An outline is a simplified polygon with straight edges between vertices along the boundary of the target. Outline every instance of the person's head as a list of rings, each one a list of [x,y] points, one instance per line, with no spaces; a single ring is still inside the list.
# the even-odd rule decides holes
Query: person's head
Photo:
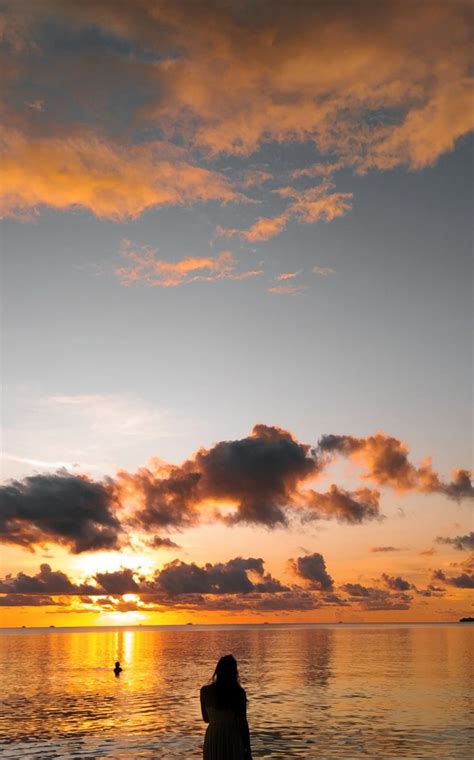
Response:
[[[120,662],[118,661],[116,662],[115,663],[115,668],[119,668],[120,666]]]
[[[225,655],[219,659],[213,675],[213,682],[220,684],[230,686],[238,684],[239,678],[237,663],[233,655]]]
[[[218,660],[212,679],[214,685],[215,693],[218,708],[231,708],[237,710],[244,709],[246,700],[245,693],[240,685],[238,669],[236,659],[231,655],[225,655]]]
[[[218,661],[212,679],[217,709],[231,708],[237,711],[245,709],[246,699],[245,692],[242,688],[239,681],[239,672],[236,659],[231,654],[227,654]]]

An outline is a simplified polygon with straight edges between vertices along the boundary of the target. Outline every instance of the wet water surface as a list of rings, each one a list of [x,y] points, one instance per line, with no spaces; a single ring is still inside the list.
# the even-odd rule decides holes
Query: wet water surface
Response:
[[[62,630],[3,632],[0,636],[0,758],[59,758],[89,758],[189,760],[201,757],[204,729],[199,710],[199,687],[208,680],[220,655],[232,652],[239,662],[242,682],[249,696],[248,713],[255,759],[328,758],[469,758],[474,755],[470,727],[473,629],[472,625],[372,626],[295,627],[269,626],[161,628],[125,630]],[[112,669],[115,660],[120,659],[124,671],[116,678]]]

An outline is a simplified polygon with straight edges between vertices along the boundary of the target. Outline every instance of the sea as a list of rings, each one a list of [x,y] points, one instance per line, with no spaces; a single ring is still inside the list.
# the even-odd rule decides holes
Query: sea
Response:
[[[389,758],[473,758],[474,750],[472,725],[473,624],[439,624],[175,626],[123,628],[2,629],[0,635],[0,757],[42,760],[91,758],[187,760],[201,758],[205,726],[200,715],[199,688],[210,680],[218,657],[231,652],[238,660],[242,686],[247,690],[249,722],[254,760]],[[113,668],[115,660],[120,660],[123,671],[116,677]]]

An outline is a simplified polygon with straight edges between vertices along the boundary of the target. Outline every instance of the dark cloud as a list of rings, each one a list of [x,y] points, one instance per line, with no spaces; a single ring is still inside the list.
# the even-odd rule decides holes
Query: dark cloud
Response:
[[[125,612],[134,611],[154,611],[162,609],[162,605],[151,603],[144,603],[141,599],[125,600],[110,594],[111,596],[83,598],[80,601],[88,607],[80,609],[78,611],[95,613],[103,611]]]
[[[332,519],[352,524],[383,518],[379,510],[380,491],[364,487],[349,492],[333,484],[326,493],[319,493],[305,486],[319,475],[335,453],[354,457],[368,468],[368,476],[382,485],[442,493],[457,499],[470,495],[467,470],[457,471],[452,484],[443,484],[427,462],[417,469],[409,461],[405,444],[382,433],[363,439],[346,436],[324,435],[317,448],[299,441],[289,432],[277,427],[258,424],[246,438],[222,441],[208,449],[202,449],[180,465],[170,465],[154,459],[134,473],[123,471],[103,482],[61,471],[55,474],[30,476],[21,481],[13,481],[0,488],[0,542],[20,545],[28,550],[48,542],[63,545],[75,553],[90,551],[119,549],[127,541],[126,532],[140,531],[151,536],[148,544],[156,548],[177,548],[173,540],[160,536],[161,530],[187,528],[209,521],[220,521],[230,526],[241,524],[259,525],[271,528],[286,526],[292,516],[303,520]],[[219,503],[229,506],[232,511],[220,510]]]
[[[445,592],[445,588],[438,587],[432,584],[428,584],[428,586],[424,589],[418,589],[413,587],[416,593],[424,597],[437,597],[444,596]]]
[[[254,583],[254,587],[256,592],[263,594],[279,594],[283,592],[289,592],[290,590],[287,586],[283,585],[279,580],[274,578],[269,574],[263,575],[261,580]]]
[[[318,607],[319,603],[315,595],[306,591],[299,589],[291,589],[275,595],[263,595],[257,596],[250,600],[250,609],[261,612],[283,612],[312,610]]]
[[[349,492],[332,485],[327,493],[319,493],[311,489],[307,491],[307,505],[309,510],[304,519],[336,519],[341,522],[346,522],[352,524],[358,524],[370,520],[383,518],[379,511],[379,499],[380,495],[378,491],[366,488],[360,489],[353,492]]]
[[[98,610],[102,609],[118,611],[128,611],[132,610],[147,611],[161,610],[168,608],[198,612],[208,611],[236,613],[251,612],[258,614],[274,612],[287,612],[312,610],[321,606],[317,595],[306,590],[296,587],[276,594],[256,592],[216,595],[192,593],[171,597],[163,593],[143,596],[139,599],[126,602],[113,597],[83,600],[92,605]]]
[[[361,609],[368,611],[399,610],[405,610],[410,608],[412,597],[402,591],[398,591],[394,593],[385,589],[374,587],[366,587],[360,584],[347,583],[340,587],[344,591],[350,596],[352,600],[358,603]]]
[[[239,523],[260,524],[270,527],[287,524],[286,510],[300,499],[299,487],[305,480],[317,474],[318,464],[314,450],[308,445],[297,442],[290,433],[279,428],[259,424],[254,427],[251,435],[243,439],[220,442],[210,449],[200,449],[194,458],[177,467],[159,465],[155,471],[145,467],[136,474],[120,473],[118,481],[122,495],[133,494],[141,499],[143,505],[136,515],[136,524],[148,530],[157,526],[163,527],[195,524],[198,518],[197,506],[216,501],[228,502],[235,505],[235,512],[230,516],[219,518],[230,525]]]
[[[39,573],[32,577],[20,571],[15,577],[7,576],[0,580],[0,593],[15,594],[87,594],[95,592],[95,587],[88,584],[75,584],[70,580],[66,574],[60,571],[53,571],[48,563],[41,564]]]
[[[453,479],[449,484],[442,484],[440,491],[456,501],[459,501],[465,498],[474,498],[474,487],[471,480],[472,476],[471,471],[463,469],[458,469],[453,472]]]
[[[286,612],[312,610],[320,606],[317,595],[300,588],[292,588],[277,594],[269,594],[254,592],[246,594],[226,595],[219,597],[210,596],[197,598],[188,597],[184,600],[179,599],[179,604],[182,609],[189,609],[213,611],[242,612],[246,611],[259,613],[272,612]]]
[[[371,548],[370,547],[370,552],[373,553],[382,553],[397,552],[402,550],[401,548],[390,546],[376,546]]]
[[[318,467],[314,452],[309,445],[297,442],[290,433],[279,428],[260,424],[253,428],[252,435],[242,440],[218,443],[212,450],[199,452],[195,458],[203,474],[202,486],[207,496],[219,499],[227,499],[237,502],[237,511],[229,522],[262,523],[269,526],[286,523],[285,507],[293,503],[299,485],[305,480],[317,473]]]
[[[463,573],[457,576],[447,576],[443,570],[439,569],[433,572],[433,580],[440,581],[454,587],[464,589],[474,589],[474,575],[466,573]]]
[[[459,576],[453,577],[448,579],[448,583],[458,588],[469,589],[474,589],[474,575],[469,575],[466,573],[464,573]]]
[[[95,573],[94,579],[99,588],[108,594],[120,594],[134,593],[140,590],[140,586],[134,577],[134,572],[128,568],[124,568],[118,571],[112,572]],[[87,594],[92,592],[83,592]]]
[[[330,594],[325,594],[321,597],[321,601],[326,605],[348,606],[349,602],[345,599],[339,595],[334,593],[328,593]]]
[[[147,530],[153,530],[157,528],[180,527],[188,527],[197,524],[199,516],[195,507],[199,500],[198,493],[198,484],[201,477],[199,471],[192,471],[192,463],[185,463],[182,467],[160,464],[156,467],[142,467],[135,473],[131,473],[121,470],[117,476],[116,485],[119,498],[124,501],[131,497],[139,500],[140,506],[135,515],[132,525]]]
[[[412,588],[412,584],[407,581],[399,576],[395,577],[384,573],[382,575],[382,579],[386,586],[391,589],[397,591],[407,591]]]
[[[169,538],[164,538],[159,536],[155,536],[148,542],[148,546],[153,548],[170,549],[177,549],[181,547]]]
[[[218,593],[217,586],[213,586],[212,582],[205,568],[200,567],[193,563],[189,564],[177,560],[166,565],[159,575],[158,582],[159,587],[171,596],[197,593],[202,594],[215,592]],[[245,573],[243,573],[243,585],[250,591],[252,586]]]
[[[14,480],[0,488],[0,540],[4,543],[17,544],[26,548],[48,542],[58,543],[67,546],[74,554],[88,551],[117,549],[119,545],[120,523],[114,512],[114,502],[109,485],[64,472],[54,474],[34,475],[20,481]]]
[[[474,497],[474,489],[471,483],[471,473],[467,470],[454,470],[451,483],[443,483],[432,467],[429,459],[424,460],[418,469],[409,461],[409,449],[406,444],[395,438],[384,433],[377,433],[366,438],[359,438],[347,435],[323,435],[319,442],[319,450],[324,454],[337,454],[354,459],[367,469],[367,477],[381,486],[387,486],[399,490],[412,490],[428,493],[441,493],[455,500]]]
[[[357,583],[347,583],[340,587],[352,597],[368,597],[370,594],[370,588]]]
[[[257,558],[244,558],[238,557],[223,563],[208,563],[201,567],[193,563],[187,563],[176,560],[166,565],[151,578],[146,578],[130,568],[124,568],[110,572],[97,572],[93,578],[94,583],[77,584],[71,581],[67,575],[60,571],[53,571],[48,564],[42,564],[38,574],[31,576],[21,572],[15,577],[7,576],[0,580],[0,593],[11,594],[38,594],[92,596],[118,596],[131,593],[142,595],[169,603],[169,597],[183,597],[187,595],[230,595],[251,593],[265,595],[277,594],[290,591],[289,587],[285,586],[278,580],[265,572],[263,559]]]
[[[440,544],[445,544],[454,546],[455,549],[460,550],[474,550],[474,533],[472,530],[470,533],[463,536],[457,536],[453,538],[437,536],[436,542]]]
[[[140,590],[147,591],[148,587],[143,578],[137,578],[131,569],[126,568],[113,572],[96,573],[93,579],[95,583],[74,583],[63,571],[53,571],[49,565],[45,563],[40,566],[40,570],[35,576],[20,572],[15,576],[8,575],[0,581],[0,593],[17,594],[37,594],[91,596],[95,595],[135,593]]]
[[[271,593],[276,593],[290,590],[277,580],[264,573],[263,560],[252,558],[244,559],[239,557],[225,563],[207,564],[201,567],[193,563],[188,564],[177,560],[168,564],[156,575],[154,586],[172,597],[186,594],[244,594],[252,592]],[[249,573],[254,573],[258,580],[253,580],[249,577]]]
[[[0,596],[0,606],[9,607],[27,607],[50,606],[64,606],[65,602],[55,599],[53,599],[49,596],[39,595],[29,595],[13,593]]]
[[[328,573],[326,569],[325,561],[323,557],[320,553],[314,553],[309,555],[299,557],[295,560],[290,560],[291,565],[296,575],[310,583],[310,587],[324,591],[332,591],[334,586],[334,581]]]

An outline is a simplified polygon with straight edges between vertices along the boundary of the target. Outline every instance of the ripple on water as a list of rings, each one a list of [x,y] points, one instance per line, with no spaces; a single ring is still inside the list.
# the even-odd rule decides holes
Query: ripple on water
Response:
[[[249,699],[249,714],[255,758],[272,760],[372,758],[472,758],[473,739],[469,717],[472,670],[472,630],[446,626],[383,628],[307,628],[249,629],[109,631],[0,635],[0,673],[3,697],[0,702],[0,759],[46,760],[91,758],[189,760],[202,757],[203,726],[199,712],[199,686],[208,679],[219,656],[230,651],[237,657]],[[112,663],[119,658],[125,668],[119,679],[102,663]]]

